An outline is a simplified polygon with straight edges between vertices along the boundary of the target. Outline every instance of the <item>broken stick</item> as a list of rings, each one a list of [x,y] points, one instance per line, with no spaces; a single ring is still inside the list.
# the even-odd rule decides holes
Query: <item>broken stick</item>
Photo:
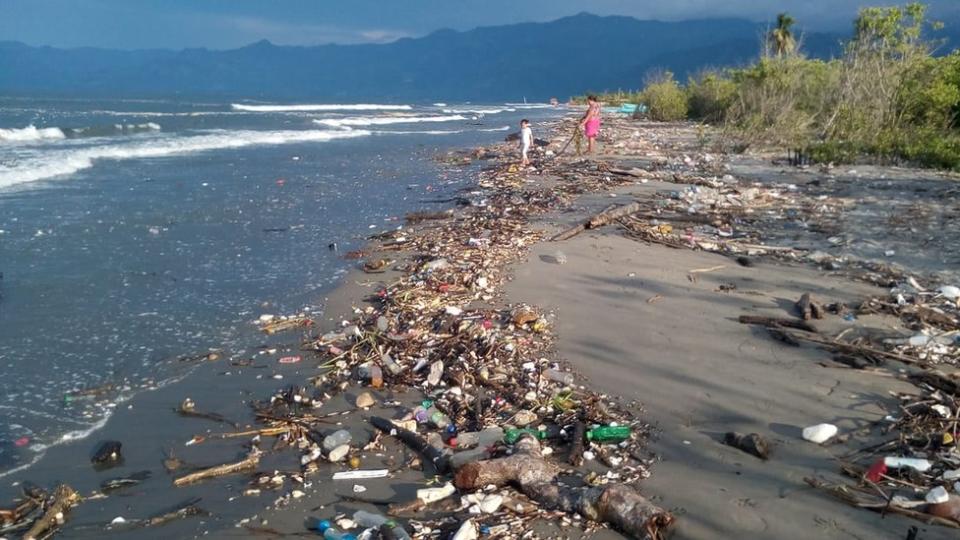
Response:
[[[231,474],[255,468],[259,463],[261,453],[258,449],[254,448],[247,457],[239,462],[224,464],[201,470],[181,477],[174,480],[174,485],[179,487],[207,479]]]
[[[770,317],[761,316],[741,315],[738,319],[740,323],[757,325],[775,328],[782,327],[793,328],[813,333],[819,332],[813,325],[807,322],[790,319]]]
[[[634,202],[617,207],[610,207],[579,224],[564,231],[552,237],[550,241],[559,241],[568,239],[573,237],[585,230],[598,228],[621,218],[637,212],[642,208],[639,202]]]

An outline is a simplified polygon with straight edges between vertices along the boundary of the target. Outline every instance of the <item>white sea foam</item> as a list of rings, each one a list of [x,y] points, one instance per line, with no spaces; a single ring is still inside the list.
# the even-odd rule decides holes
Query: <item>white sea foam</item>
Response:
[[[443,113],[454,114],[479,114],[483,115],[488,114],[496,114],[504,112],[512,112],[516,111],[516,108],[510,107],[497,108],[493,107],[477,107],[473,108],[457,108],[443,109]]]
[[[413,135],[417,134],[430,135],[443,135],[458,134],[466,132],[468,130],[407,130],[409,131],[401,130],[380,130],[372,132],[376,135],[405,135],[409,134]]]
[[[42,140],[49,140],[64,139],[65,135],[63,131],[57,127],[43,128],[38,128],[31,124],[23,128],[0,129],[0,141],[9,142],[26,142]]]
[[[369,131],[360,130],[344,131],[312,130],[262,131],[236,131],[218,130],[202,135],[153,138],[131,142],[44,152],[22,157],[9,165],[0,164],[0,188],[70,174],[93,166],[95,161],[107,159],[119,160],[162,157],[189,154],[206,151],[260,145],[274,145],[303,142],[323,142],[336,139],[370,135]]]
[[[247,112],[235,111],[200,111],[178,112],[139,111],[124,111],[102,110],[94,110],[89,113],[94,114],[110,116],[141,117],[187,117],[210,116],[237,115],[249,114]]]
[[[334,127],[366,126],[417,123],[430,122],[445,122],[462,120],[466,120],[466,117],[459,115],[444,115],[442,116],[364,116],[324,119],[318,119],[312,120],[317,124]]]
[[[552,104],[546,103],[506,103],[505,106],[512,107],[518,109],[544,109],[555,108]]]
[[[465,129],[455,130],[381,130],[373,131],[373,135],[415,135],[419,134],[428,135],[444,135],[459,134],[469,132],[495,132],[508,131],[511,126],[503,126],[498,128]]]
[[[289,112],[353,110],[410,110],[413,108],[409,105],[366,104],[311,104],[289,105],[256,105],[238,104],[234,103],[230,105],[234,110],[252,112]]]

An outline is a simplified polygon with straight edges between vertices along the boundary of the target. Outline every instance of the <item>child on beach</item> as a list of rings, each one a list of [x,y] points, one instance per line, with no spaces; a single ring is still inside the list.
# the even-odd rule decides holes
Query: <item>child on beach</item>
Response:
[[[525,167],[529,166],[528,152],[532,148],[534,140],[529,121],[526,119],[522,119],[520,123],[521,131],[520,142],[521,140],[521,151],[522,159],[521,166]]]
[[[581,119],[580,126],[588,140],[588,144],[587,153],[594,153],[594,142],[600,131],[600,117],[601,107],[597,97],[593,95],[589,95],[587,99],[588,107],[586,112]]]

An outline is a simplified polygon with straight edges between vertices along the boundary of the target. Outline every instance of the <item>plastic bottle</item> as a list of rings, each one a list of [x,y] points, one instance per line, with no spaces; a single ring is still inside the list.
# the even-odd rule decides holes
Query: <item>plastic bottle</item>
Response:
[[[575,380],[573,374],[564,372],[554,369],[548,369],[545,373],[546,377],[551,380],[569,386],[573,384]]]
[[[443,429],[452,424],[449,417],[443,413],[433,408],[433,411],[430,415],[430,422],[438,428]]]
[[[369,369],[369,375],[370,385],[375,388],[379,388],[383,386],[383,376],[382,371],[380,367],[375,365],[371,365]]]
[[[356,537],[352,534],[341,531],[335,528],[329,520],[322,520],[317,523],[317,529],[323,536],[326,540],[356,540]]]
[[[478,432],[471,432],[459,433],[457,436],[457,448],[467,448],[479,445],[484,446],[488,446],[504,439],[504,430],[499,427],[490,427]]]
[[[586,435],[588,440],[600,443],[619,443],[629,438],[631,434],[631,430],[629,426],[601,426],[587,431]]]
[[[403,367],[396,362],[389,354],[383,354],[381,357],[384,366],[389,373],[395,376],[399,374],[403,371]]]
[[[513,444],[517,442],[523,434],[530,434],[540,440],[544,440],[548,438],[548,433],[544,429],[544,431],[528,428],[523,428],[519,429],[509,429],[505,431],[503,440],[509,444]]]
[[[379,528],[387,527],[390,532],[397,538],[403,540],[410,540],[409,534],[398,524],[394,521],[382,515],[362,510],[353,513],[353,520],[359,525],[363,527],[381,527]]]
[[[429,421],[430,415],[425,408],[421,406],[417,406],[413,411],[413,415],[418,424],[423,424]]]
[[[350,432],[346,430],[339,430],[325,437],[322,444],[323,448],[327,453],[340,446],[345,445],[350,443],[352,439]]]

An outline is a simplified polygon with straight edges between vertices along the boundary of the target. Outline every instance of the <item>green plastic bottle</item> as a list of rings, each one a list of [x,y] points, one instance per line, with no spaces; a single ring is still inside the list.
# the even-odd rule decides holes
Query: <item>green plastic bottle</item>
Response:
[[[523,434],[530,434],[540,440],[544,440],[548,438],[548,432],[529,428],[523,428],[521,429],[509,429],[505,431],[504,440],[507,444],[515,444]]]
[[[588,440],[600,443],[619,443],[629,438],[631,434],[631,430],[629,426],[602,426],[589,430],[586,434]]]

